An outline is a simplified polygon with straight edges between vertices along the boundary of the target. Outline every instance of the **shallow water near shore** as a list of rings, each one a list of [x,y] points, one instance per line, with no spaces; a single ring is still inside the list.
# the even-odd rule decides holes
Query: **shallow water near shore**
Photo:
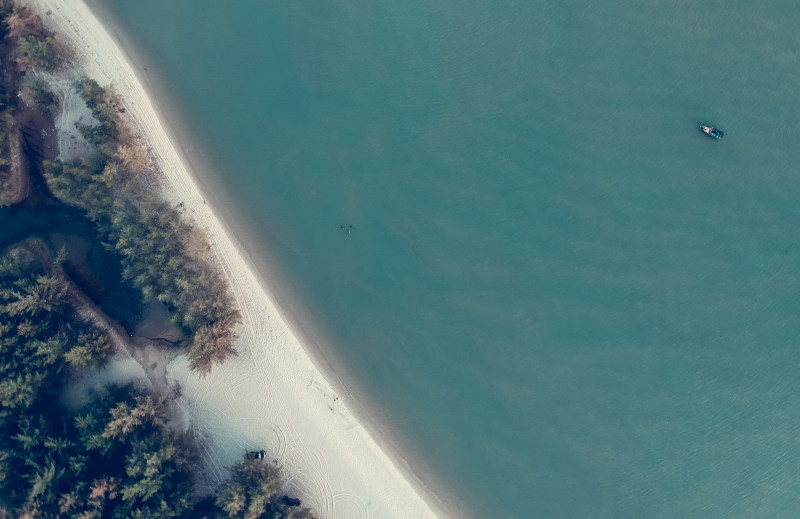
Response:
[[[254,229],[369,401],[397,435],[400,446],[449,487],[459,503],[474,517],[792,517],[800,514],[796,399],[797,333],[800,317],[799,150],[793,132],[800,117],[797,27],[800,5],[790,2],[684,2],[647,6],[627,0],[588,6],[583,2],[469,2],[329,3],[243,1],[222,7],[218,2],[103,0],[166,84],[206,153],[216,163],[241,216]],[[697,131],[703,122],[723,128],[727,138],[715,142]]]

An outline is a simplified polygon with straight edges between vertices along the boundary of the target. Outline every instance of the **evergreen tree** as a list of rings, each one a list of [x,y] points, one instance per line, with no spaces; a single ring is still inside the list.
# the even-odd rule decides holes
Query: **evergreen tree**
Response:
[[[219,493],[216,504],[220,518],[239,519],[313,519],[310,509],[297,507],[290,507],[283,503],[279,491],[281,481],[279,469],[261,459],[245,458],[230,468],[230,476]]]

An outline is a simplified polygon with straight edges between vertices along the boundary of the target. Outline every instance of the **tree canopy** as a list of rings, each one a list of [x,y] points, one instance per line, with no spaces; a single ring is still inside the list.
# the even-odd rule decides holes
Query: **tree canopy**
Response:
[[[66,410],[58,400],[68,370],[102,365],[111,353],[108,338],[99,330],[77,319],[69,296],[68,281],[61,268],[62,257],[44,266],[24,247],[16,247],[0,258],[0,518],[13,517],[43,518],[53,517],[93,519],[164,518],[310,518],[310,510],[286,507],[277,496],[281,483],[278,469],[264,460],[247,459],[235,465],[217,501],[198,500],[193,493],[194,474],[198,471],[197,446],[192,436],[170,426],[169,401],[161,395],[132,386],[97,387],[87,402],[75,411]]]
[[[165,304],[175,323],[182,327],[187,336],[186,347],[192,368],[201,373],[208,373],[214,365],[235,354],[235,327],[241,320],[226,282],[202,257],[203,246],[197,230],[185,221],[178,210],[170,206],[155,193],[148,191],[138,179],[144,172],[130,169],[146,162],[136,151],[138,145],[122,123],[113,93],[101,87],[91,79],[85,78],[79,84],[79,90],[94,114],[97,124],[82,126],[84,136],[98,148],[93,156],[67,163],[56,161],[45,164],[48,184],[54,195],[70,204],[86,209],[88,216],[96,223],[102,238],[121,258],[124,277],[142,292],[144,301],[155,299]]]

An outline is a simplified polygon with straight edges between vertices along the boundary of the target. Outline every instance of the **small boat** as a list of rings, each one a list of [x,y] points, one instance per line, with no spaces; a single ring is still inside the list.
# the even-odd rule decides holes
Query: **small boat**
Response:
[[[716,139],[720,139],[724,137],[724,132],[711,126],[701,125],[699,129],[709,136]]]

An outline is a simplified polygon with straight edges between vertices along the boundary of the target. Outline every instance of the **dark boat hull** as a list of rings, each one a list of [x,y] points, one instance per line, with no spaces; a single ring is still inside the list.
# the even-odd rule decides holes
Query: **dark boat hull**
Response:
[[[703,132],[710,137],[716,139],[720,139],[724,137],[724,131],[720,130],[713,127],[703,125],[698,128]]]

